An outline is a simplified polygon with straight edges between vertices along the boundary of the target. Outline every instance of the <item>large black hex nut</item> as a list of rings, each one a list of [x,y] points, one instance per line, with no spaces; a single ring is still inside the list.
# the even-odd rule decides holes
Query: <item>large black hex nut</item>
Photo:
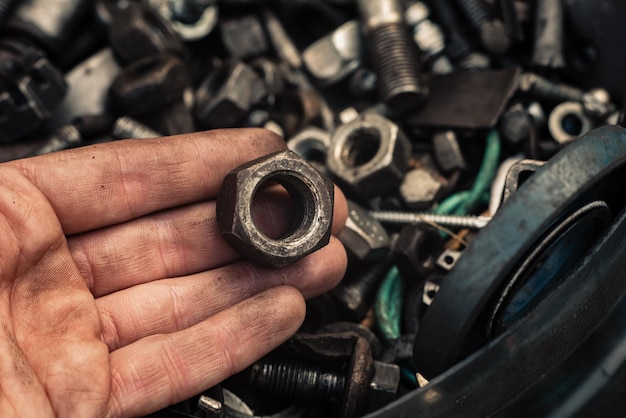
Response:
[[[398,187],[408,169],[411,150],[411,144],[396,124],[380,115],[373,113],[364,113],[356,119],[337,128],[333,133],[331,140],[331,145],[327,158],[327,165],[329,170],[345,190],[361,197],[371,197],[386,193]]]
[[[247,163],[230,172],[225,178],[217,198],[217,219],[220,232],[226,241],[243,256],[258,263],[275,267],[285,266],[327,245],[330,239],[332,223],[334,199],[334,185],[306,161],[291,151],[280,151]],[[293,219],[290,227],[285,235],[277,239],[270,238],[260,231],[253,219],[252,210],[252,202],[260,186],[268,181],[273,181],[282,185],[291,196],[293,211]]]

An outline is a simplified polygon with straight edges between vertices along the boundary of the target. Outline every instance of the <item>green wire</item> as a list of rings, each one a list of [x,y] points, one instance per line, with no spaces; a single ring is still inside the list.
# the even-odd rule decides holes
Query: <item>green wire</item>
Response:
[[[390,270],[381,285],[378,292],[374,309],[375,315],[379,329],[383,337],[387,340],[393,340],[399,338],[401,334],[400,327],[404,287],[404,282],[400,276],[397,267],[393,266]]]
[[[497,130],[491,130],[486,139],[487,143],[481,166],[471,189],[453,194],[443,201],[435,210],[435,214],[448,214],[467,215],[489,199],[489,189],[497,171],[501,148],[500,138]],[[401,317],[403,306],[403,296],[405,284],[403,279],[400,275],[398,269],[394,266],[389,271],[378,291],[374,308],[375,315],[379,329],[383,337],[389,341],[399,338],[401,334]],[[417,387],[416,375],[406,366],[401,366],[402,377],[411,385]]]

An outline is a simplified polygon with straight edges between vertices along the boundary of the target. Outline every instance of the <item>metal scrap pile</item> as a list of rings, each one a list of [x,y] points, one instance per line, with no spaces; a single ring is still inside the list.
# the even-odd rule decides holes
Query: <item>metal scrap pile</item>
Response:
[[[615,38],[626,7],[606,0],[596,10],[578,0],[275,0],[28,0],[0,2],[0,23],[5,27],[0,46],[0,161],[38,155],[97,142],[165,136],[226,127],[265,127],[284,137],[288,147],[341,187],[350,201],[348,222],[340,237],[349,255],[348,273],[336,290],[308,302],[307,319],[299,335],[242,373],[195,398],[155,414],[159,416],[239,417],[244,416],[300,417],[335,416],[422,416],[490,415],[503,410],[540,381],[546,373],[567,358],[578,345],[570,342],[570,351],[518,379],[496,374],[505,369],[494,350],[491,366],[483,352],[505,337],[513,341],[517,323],[528,316],[547,318],[534,311],[573,272],[616,218],[625,200],[614,196],[621,178],[593,164],[602,159],[609,167],[622,164],[600,149],[621,153],[619,131],[601,131],[602,144],[577,139],[600,126],[618,124],[625,94],[620,46]],[[537,346],[557,353],[566,338]],[[509,350],[502,357],[515,364],[525,353]],[[563,179],[563,197],[555,189],[554,177]],[[318,204],[333,205],[325,194]],[[291,199],[308,199],[306,190]]]

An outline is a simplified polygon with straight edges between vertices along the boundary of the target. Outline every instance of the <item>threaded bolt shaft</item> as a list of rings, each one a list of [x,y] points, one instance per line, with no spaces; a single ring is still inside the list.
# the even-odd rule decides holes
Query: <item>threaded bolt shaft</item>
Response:
[[[33,153],[35,156],[48,154],[54,152],[76,147],[83,144],[83,137],[77,128],[71,124],[61,126],[54,134],[50,136],[42,146],[36,149]]]
[[[471,53],[473,49],[470,43],[462,32],[457,13],[450,1],[451,0],[432,0],[429,4],[445,34],[446,38],[446,51],[452,60],[457,61],[462,59]]]
[[[371,211],[369,216],[383,223],[403,224],[430,223],[440,225],[446,227],[454,227],[476,229],[480,229],[486,226],[492,218],[484,216],[467,216],[445,215],[438,215],[426,213],[396,212],[386,211]]]
[[[520,89],[536,98],[556,102],[574,101],[581,102],[583,98],[584,93],[581,89],[563,84],[553,82],[543,77],[533,73],[524,73],[520,78]]]
[[[121,117],[114,123],[112,135],[114,139],[133,139],[154,138],[159,137],[162,135],[136,120],[129,117]]]
[[[359,0],[358,5],[361,17],[367,36],[370,53],[376,71],[378,75],[379,93],[381,98],[391,110],[397,113],[402,113],[414,108],[424,101],[428,93],[427,89],[420,80],[418,69],[418,58],[415,48],[412,44],[404,24],[404,19],[402,6],[398,0]]]
[[[254,364],[251,369],[250,380],[251,385],[264,390],[270,393],[287,399],[310,400],[321,400],[330,398],[338,401],[342,399],[346,382],[345,376],[316,367],[308,365],[295,359],[281,359],[265,358]]]

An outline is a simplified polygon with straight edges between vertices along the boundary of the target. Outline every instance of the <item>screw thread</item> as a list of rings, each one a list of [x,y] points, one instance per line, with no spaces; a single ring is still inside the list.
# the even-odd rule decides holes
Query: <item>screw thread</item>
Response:
[[[470,54],[473,50],[471,45],[463,33],[459,22],[457,14],[449,0],[434,0],[429,3],[437,18],[439,23],[445,34],[446,40],[446,51],[452,60],[457,61]]]
[[[583,91],[575,87],[553,82],[536,74],[525,73],[520,84],[522,89],[539,99],[550,100],[555,102],[574,101],[582,102]]]
[[[115,123],[113,127],[113,135],[114,139],[134,139],[153,138],[160,137],[160,134],[132,118],[128,117],[120,117]]]
[[[456,0],[456,2],[463,11],[464,16],[466,16],[468,20],[475,29],[479,29],[482,25],[490,20],[490,14],[486,4],[483,3],[482,0]]]
[[[342,398],[345,386],[345,376],[308,365],[294,359],[280,359],[266,358],[253,365],[250,378],[250,384],[277,396],[289,399],[310,400],[333,398],[338,401]]]
[[[438,215],[426,213],[394,212],[388,211],[373,211],[369,213],[375,219],[384,223],[406,224],[423,223],[432,223],[447,227],[456,227],[463,228],[480,229],[486,226],[491,219],[490,217],[480,216],[467,216],[445,215]]]
[[[381,99],[393,109],[402,110],[416,106],[425,99],[427,92],[419,77],[417,56],[405,29],[401,24],[390,23],[372,29],[369,35],[371,53],[377,74]]]

